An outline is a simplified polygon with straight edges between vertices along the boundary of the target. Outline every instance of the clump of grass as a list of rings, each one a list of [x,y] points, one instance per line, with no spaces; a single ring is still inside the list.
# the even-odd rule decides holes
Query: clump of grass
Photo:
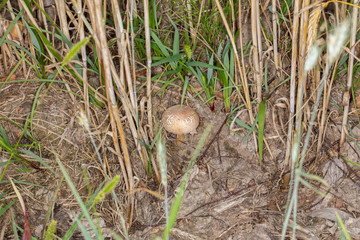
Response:
[[[304,140],[304,144],[300,156],[300,147],[302,132],[302,123],[301,125],[303,103],[302,103],[304,88],[304,79],[302,82],[299,98],[299,110],[297,113],[297,118],[295,140],[291,150],[292,154],[292,176],[291,180],[292,184],[289,193],[289,198],[282,233],[281,239],[285,239],[287,229],[291,213],[293,213],[293,238],[296,239],[296,225],[297,207],[298,191],[300,182],[304,185],[311,188],[311,186],[304,178],[320,181],[321,183],[326,184],[322,179],[317,176],[304,173],[302,169],[306,155],[315,119],[317,115],[317,111],[323,91],[325,83],[332,65],[340,53],[341,50],[347,39],[350,22],[348,18],[342,23],[336,27],[329,37],[327,44],[327,53],[328,53],[326,66],[321,81],[320,81],[316,98],[311,115],[311,118],[309,122],[309,126]],[[318,46],[315,45],[309,54],[306,61],[305,60],[303,79],[306,76],[306,73],[314,67],[321,52]]]

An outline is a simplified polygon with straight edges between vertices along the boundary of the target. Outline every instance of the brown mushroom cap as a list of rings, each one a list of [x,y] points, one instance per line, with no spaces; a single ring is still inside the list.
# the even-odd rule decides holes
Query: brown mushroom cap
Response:
[[[190,133],[196,133],[196,128],[198,127],[199,123],[199,117],[195,110],[187,106],[176,105],[169,108],[165,111],[162,117],[162,122],[164,123],[164,127],[168,132],[179,135]]]

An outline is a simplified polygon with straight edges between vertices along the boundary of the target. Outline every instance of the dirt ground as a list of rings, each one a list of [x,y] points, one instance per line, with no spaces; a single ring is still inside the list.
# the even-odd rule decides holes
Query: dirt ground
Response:
[[[287,179],[290,174],[281,171],[285,154],[285,138],[281,123],[286,124],[286,110],[281,102],[287,93],[285,84],[269,99],[266,116],[265,135],[270,148],[265,150],[264,161],[260,168],[253,136],[237,125],[232,125],[230,120],[223,126],[226,115],[222,109],[223,103],[218,99],[214,113],[199,100],[187,95],[184,103],[196,109],[201,119],[197,134],[185,136],[184,142],[179,145],[173,135],[167,134],[167,154],[170,202],[171,203],[182,176],[205,127],[211,125],[212,129],[200,156],[191,172],[190,178],[181,207],[177,224],[173,230],[171,239],[279,239],[282,228],[282,221],[288,195]],[[83,199],[88,197],[87,185],[83,172],[83,168],[88,173],[91,188],[96,189],[103,180],[95,152],[88,135],[78,121],[79,109],[70,97],[61,84],[53,84],[47,92],[34,117],[32,134],[41,146],[43,160],[57,172],[56,176],[32,159],[27,159],[41,169],[35,169],[18,162],[13,163],[6,173],[11,178],[32,184],[16,184],[24,199],[33,236],[39,238],[42,232],[47,211],[52,197],[55,193],[57,197],[51,217],[58,221],[57,236],[63,236],[80,212],[75,199],[65,182],[61,186],[59,192],[55,191],[59,184],[61,174],[52,152],[56,151]],[[298,239],[339,239],[339,233],[334,212],[335,209],[341,216],[353,238],[360,239],[359,202],[359,177],[357,169],[341,160],[336,149],[340,133],[341,119],[334,104],[330,105],[331,119],[328,125],[322,151],[315,155],[316,143],[312,146],[305,167],[306,171],[323,177],[332,187],[328,194],[332,198],[324,198],[308,188],[300,188],[298,204]],[[0,106],[1,122],[11,143],[16,144],[22,130],[3,118],[7,118],[23,126],[26,118],[30,113],[35,96],[40,84],[32,82],[5,84],[0,91]],[[164,229],[164,202],[144,191],[136,191],[136,206],[130,239],[152,239]],[[99,133],[100,138],[95,138],[100,150],[109,163],[113,175],[121,173],[119,163],[111,152],[112,147],[106,110],[98,108],[96,118],[101,124],[99,129],[92,128],[93,133]],[[121,228],[118,217],[114,214],[112,201],[106,200],[97,206],[101,226],[104,230],[104,235],[110,239],[110,230],[120,232]],[[134,150],[130,150],[134,173],[138,180],[138,185],[163,194],[163,188],[147,177]],[[164,98],[154,93],[154,116],[159,119],[166,108],[180,102],[181,95],[173,88]],[[346,158],[357,163],[359,156],[357,141],[353,141],[346,144]],[[23,227],[24,219],[20,206],[17,202],[14,206],[17,224]],[[11,221],[10,214],[6,214],[0,221],[0,226],[9,226],[2,229],[5,233],[10,232]],[[123,200],[127,197],[122,182],[116,190],[119,198]],[[333,95],[334,101],[341,101],[341,93],[336,86]],[[237,118],[249,124],[248,115],[244,110]],[[314,186],[324,192],[328,191],[323,185],[313,182]],[[77,230],[72,239],[82,239],[81,232]],[[10,201],[16,198],[15,194],[6,195],[5,201]],[[360,131],[355,127],[353,131],[356,139],[360,138]],[[3,150],[0,157],[6,160],[10,156]],[[0,188],[0,194],[8,189],[3,184]],[[127,140],[130,147],[135,145],[129,137]],[[24,137],[20,144],[30,143]],[[10,234],[5,238],[12,238]]]

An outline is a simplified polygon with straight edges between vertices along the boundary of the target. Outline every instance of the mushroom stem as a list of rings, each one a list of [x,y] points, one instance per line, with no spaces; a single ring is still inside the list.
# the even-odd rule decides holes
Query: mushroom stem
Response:
[[[183,142],[184,138],[184,134],[179,134],[177,135],[176,136],[176,145],[181,145]]]

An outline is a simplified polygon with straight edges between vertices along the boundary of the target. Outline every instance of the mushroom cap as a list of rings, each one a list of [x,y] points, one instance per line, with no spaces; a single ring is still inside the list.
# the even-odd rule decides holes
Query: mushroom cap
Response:
[[[176,105],[167,109],[164,113],[162,117],[162,121],[166,130],[167,131],[171,133],[179,135],[183,134],[192,133],[196,133],[196,128],[198,127],[199,123],[199,117],[195,110],[187,106]]]

